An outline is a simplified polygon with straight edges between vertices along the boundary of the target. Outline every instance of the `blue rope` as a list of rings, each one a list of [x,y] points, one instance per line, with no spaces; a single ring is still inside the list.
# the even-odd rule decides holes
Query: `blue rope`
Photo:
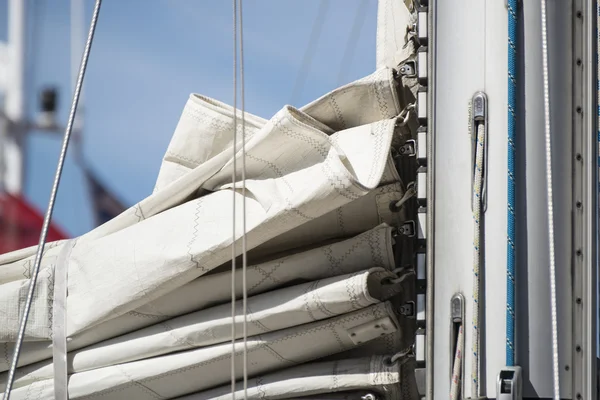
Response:
[[[506,317],[506,366],[514,366],[515,362],[515,257],[515,152],[515,141],[516,135],[515,131],[516,121],[516,61],[517,25],[517,0],[508,0],[508,176],[507,233],[507,294]]]

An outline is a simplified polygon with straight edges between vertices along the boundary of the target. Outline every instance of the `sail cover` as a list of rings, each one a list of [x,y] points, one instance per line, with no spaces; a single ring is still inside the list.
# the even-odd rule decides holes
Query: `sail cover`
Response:
[[[390,28],[384,25],[380,8],[378,32],[378,69],[372,74],[329,93],[299,109],[287,105],[268,120],[245,113],[245,138],[240,134],[241,112],[214,99],[194,94],[189,97],[166,153],[152,194],[114,218],[72,242],[58,241],[46,245],[12,395],[12,399],[50,399],[54,397],[53,335],[55,331],[56,271],[67,276],[66,318],[68,389],[70,399],[217,398],[227,395],[233,356],[235,379],[243,377],[241,354],[247,346],[251,398],[297,398],[339,391],[384,393],[389,399],[411,392],[410,362],[393,356],[411,344],[415,321],[402,315],[403,305],[412,299],[411,267],[398,268],[409,242],[394,229],[406,219],[407,183],[392,156],[397,145],[413,137],[414,113],[409,112],[414,96],[414,82],[398,77],[394,67],[415,54],[411,45],[382,51],[400,39],[389,40]],[[33,263],[35,247],[0,255],[0,355],[0,391],[4,386],[30,276],[27,267]],[[242,312],[239,304],[235,318],[230,317],[231,279],[236,278],[235,296],[242,297],[241,270],[231,273],[231,258],[240,256],[244,202],[248,256],[248,341],[241,340]],[[241,166],[241,144],[245,144],[246,190],[241,190],[240,173],[233,178],[234,161]],[[395,24],[406,31],[414,15],[402,2]],[[232,325],[236,327],[235,345],[231,345]],[[66,246],[73,246],[68,256],[62,255]]]

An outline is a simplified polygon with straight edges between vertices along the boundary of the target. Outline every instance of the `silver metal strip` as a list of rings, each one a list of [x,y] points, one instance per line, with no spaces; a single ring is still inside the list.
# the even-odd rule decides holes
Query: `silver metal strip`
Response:
[[[598,395],[597,390],[597,366],[596,329],[598,304],[596,290],[598,257],[597,248],[598,223],[597,219],[598,199],[596,187],[598,174],[597,167],[598,153],[597,138],[598,126],[597,73],[597,36],[596,32],[597,18],[596,2],[574,0],[573,5],[573,96],[574,119],[573,132],[573,202],[575,206],[573,213],[573,272],[574,276],[573,295],[573,364],[572,375],[574,399],[596,400]]]
[[[427,48],[424,48],[424,51],[418,51],[417,60],[417,75],[420,81],[426,81],[428,77],[428,63]]]
[[[419,165],[425,165],[427,160],[427,130],[422,130],[417,133],[417,153],[416,155]]]

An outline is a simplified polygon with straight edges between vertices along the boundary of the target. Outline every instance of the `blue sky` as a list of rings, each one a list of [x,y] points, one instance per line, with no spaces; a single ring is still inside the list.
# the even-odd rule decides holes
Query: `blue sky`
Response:
[[[133,204],[151,193],[161,160],[189,93],[201,93],[232,104],[232,55],[233,49],[231,0],[104,0],[85,80],[85,118],[84,151],[85,159],[105,182],[128,204]],[[268,119],[285,104],[300,106],[338,86],[371,73],[375,65],[376,0],[329,0],[324,23],[301,94],[292,100],[292,92],[308,45],[310,34],[320,6],[320,0],[245,0],[244,5],[244,33],[246,110]],[[69,0],[27,0],[30,4],[34,50],[29,109],[32,115],[36,107],[36,92],[44,85],[57,85],[60,90],[59,120],[66,121],[71,97]],[[82,174],[70,156],[66,164],[53,218],[72,235],[80,235],[93,227]],[[60,147],[60,139],[36,132],[28,142],[26,194],[39,208],[45,209]],[[341,66],[357,13],[362,23],[361,33],[353,45],[354,56],[351,61]],[[0,1],[0,40],[6,39],[6,0]],[[86,0],[86,26],[91,16],[94,0]]]

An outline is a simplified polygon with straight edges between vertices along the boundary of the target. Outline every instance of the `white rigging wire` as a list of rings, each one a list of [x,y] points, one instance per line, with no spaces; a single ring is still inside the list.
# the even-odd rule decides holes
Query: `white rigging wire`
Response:
[[[317,16],[313,24],[307,47],[303,56],[303,60],[293,88],[290,104],[295,104],[301,94],[316,48],[319,40],[326,16],[329,4],[329,0],[321,0],[317,14]]]
[[[556,268],[554,238],[553,188],[552,175],[552,151],[551,136],[550,113],[548,51],[547,26],[547,7],[546,0],[541,0],[542,49],[543,57],[543,85],[544,95],[545,135],[546,159],[547,201],[548,229],[549,263],[551,302],[552,345],[553,367],[554,399],[560,400],[559,366],[557,312],[556,279]]]
[[[235,398],[236,384],[236,369],[235,359],[236,349],[235,345],[236,339],[236,284],[235,280],[236,268],[236,219],[237,165],[237,98],[238,50],[238,33],[239,35],[239,64],[240,82],[242,151],[241,152],[242,170],[241,174],[242,182],[242,266],[242,277],[243,341],[243,357],[242,361],[243,377],[244,399],[247,399],[248,376],[247,367],[247,273],[246,213],[246,191],[245,134],[245,110],[243,54],[243,13],[241,0],[233,0],[233,13],[234,45],[233,70],[234,74],[233,81],[234,90],[233,103],[234,112],[233,121],[234,128],[233,147],[233,170],[232,174],[233,192],[233,207],[232,258],[232,283],[231,287],[232,293],[232,321],[231,383],[232,397]],[[238,30],[238,11],[239,13],[239,33]]]
[[[231,268],[232,270],[231,279],[231,342],[232,346],[231,351],[231,382],[232,400],[235,400],[236,382],[236,370],[235,359],[236,349],[235,345],[236,339],[236,326],[235,322],[236,310],[236,240],[236,194],[237,164],[236,158],[237,152],[237,0],[233,0],[233,70],[233,140],[233,148],[232,197],[233,201],[232,208],[233,223],[232,230],[232,261]]]
[[[239,64],[240,74],[240,91],[242,119],[242,280],[243,302],[243,376],[244,400],[246,400],[248,396],[247,390],[248,386],[247,355],[248,350],[247,343],[247,301],[248,297],[247,284],[247,253],[246,230],[246,157],[245,142],[246,138],[245,131],[245,114],[244,73],[243,31],[243,19],[242,0],[239,0],[239,28],[240,60]]]
[[[359,38],[367,13],[369,2],[368,0],[362,0],[358,5],[353,23],[350,34],[347,40],[341,63],[337,81],[337,86],[339,87],[343,85],[346,78],[345,74],[348,69],[348,65],[352,62],[356,48],[356,44]]]
[[[9,400],[26,328],[28,318],[35,289],[47,236],[62,173],[68,146],[72,131],[87,65],[90,51],[97,23],[102,0],[96,0],[88,35],[81,62],[72,102],[56,171],[47,210],[45,215],[33,266],[25,305],[19,328],[5,390],[4,396],[4,400]]]

